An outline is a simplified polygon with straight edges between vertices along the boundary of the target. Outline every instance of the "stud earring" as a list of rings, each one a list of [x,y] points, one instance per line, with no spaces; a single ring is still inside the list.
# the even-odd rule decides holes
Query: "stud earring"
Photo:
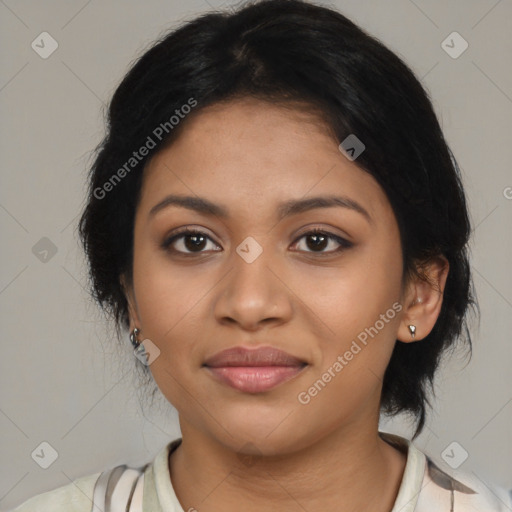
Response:
[[[410,332],[412,339],[416,338],[415,337],[416,327],[415,325],[408,325],[408,328]]]

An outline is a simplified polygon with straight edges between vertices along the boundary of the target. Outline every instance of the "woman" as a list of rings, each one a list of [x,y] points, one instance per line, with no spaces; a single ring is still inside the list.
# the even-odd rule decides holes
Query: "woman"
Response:
[[[466,319],[474,300],[467,248],[471,228],[458,168],[448,148],[426,92],[407,66],[387,48],[335,11],[301,1],[269,0],[249,5],[233,13],[203,15],[165,36],[136,62],[114,94],[109,109],[108,130],[91,171],[88,202],[80,222],[80,232],[89,263],[94,297],[113,317],[120,332],[128,329],[138,362],[178,412],[182,437],[167,444],[154,460],[139,468],[118,466],[33,498],[15,510],[243,511],[308,511],[371,510],[375,512],[511,510],[506,493],[462,472],[445,473],[407,439],[378,431],[379,414],[409,413],[416,419],[415,438],[424,427],[429,395],[440,358],[462,335],[470,348]]]

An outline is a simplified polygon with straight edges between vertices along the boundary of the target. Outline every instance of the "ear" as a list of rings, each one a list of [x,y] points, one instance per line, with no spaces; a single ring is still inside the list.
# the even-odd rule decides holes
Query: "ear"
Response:
[[[441,310],[445,285],[449,270],[449,263],[444,255],[439,255],[430,260],[425,264],[421,265],[420,269],[424,275],[428,278],[428,282],[415,276],[407,285],[405,294],[404,311],[397,335],[397,339],[405,343],[422,340],[430,333],[434,326]],[[413,324],[416,328],[414,339],[412,336],[408,326]]]
[[[126,298],[128,303],[129,316],[130,324],[130,332],[136,327],[141,328],[140,325],[141,325],[137,309],[136,302],[133,290],[133,285],[129,284],[128,280],[124,274],[120,278],[120,282],[124,292]]]

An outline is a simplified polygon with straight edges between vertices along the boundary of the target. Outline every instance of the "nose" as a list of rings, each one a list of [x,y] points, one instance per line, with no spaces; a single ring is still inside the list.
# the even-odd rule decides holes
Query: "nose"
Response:
[[[292,297],[293,293],[287,285],[285,277],[281,267],[272,256],[269,251],[264,250],[254,261],[248,262],[234,252],[231,268],[220,282],[217,291],[214,307],[214,313],[218,322],[225,324],[235,324],[247,331],[254,331],[259,329],[264,325],[273,324],[280,325],[290,320],[293,312]]]

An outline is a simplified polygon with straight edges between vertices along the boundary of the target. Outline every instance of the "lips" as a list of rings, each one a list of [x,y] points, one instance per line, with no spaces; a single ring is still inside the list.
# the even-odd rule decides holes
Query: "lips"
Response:
[[[303,366],[305,362],[283,351],[270,347],[263,347],[256,349],[247,349],[243,347],[235,347],[218,353],[206,360],[204,364],[209,367],[253,366]]]
[[[263,347],[256,349],[247,349],[243,347],[235,347],[218,353],[206,360],[204,365],[211,375],[219,381],[244,392],[255,393],[267,391],[289,380],[299,373],[307,366],[306,362],[283,351],[270,347]]]

